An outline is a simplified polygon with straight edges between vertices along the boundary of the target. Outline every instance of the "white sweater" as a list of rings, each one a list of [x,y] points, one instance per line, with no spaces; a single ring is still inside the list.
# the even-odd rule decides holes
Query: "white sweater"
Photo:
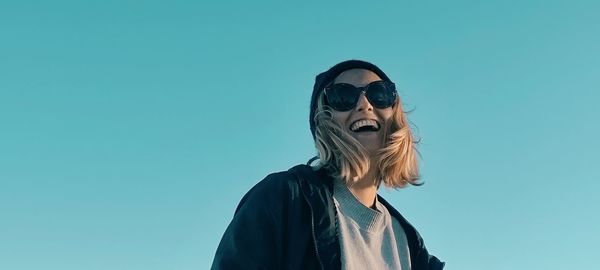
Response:
[[[383,269],[410,270],[410,257],[408,244],[405,233],[400,224],[379,201],[375,202],[376,210],[364,206],[351,192],[345,184],[336,179],[334,186],[333,199],[336,207],[338,231],[340,243],[342,269],[347,270]]]

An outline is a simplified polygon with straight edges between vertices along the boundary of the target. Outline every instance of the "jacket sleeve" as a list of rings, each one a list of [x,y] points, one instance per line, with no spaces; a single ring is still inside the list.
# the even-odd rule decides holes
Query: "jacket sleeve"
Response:
[[[445,262],[440,261],[436,256],[430,254],[424,244],[423,240],[419,237],[420,241],[419,242],[420,249],[417,255],[416,259],[417,259],[419,263],[418,262],[419,267],[415,267],[416,269],[431,270],[443,270],[444,266],[445,266]]]
[[[267,177],[250,190],[241,200],[236,210],[233,218],[226,230],[217,249],[211,269],[215,270],[256,269],[278,269],[281,258],[282,228],[281,215],[281,202],[276,201],[277,193],[282,193],[276,186],[278,178],[272,177]]]
[[[420,250],[418,251],[416,256],[414,261],[412,261],[413,269],[422,270],[443,270],[444,266],[445,266],[445,262],[440,261],[436,256],[429,254],[426,248],[422,245]]]
[[[429,267],[429,270],[443,270],[444,266],[445,266],[445,262],[441,262],[438,258],[432,255],[429,255],[428,263]]]

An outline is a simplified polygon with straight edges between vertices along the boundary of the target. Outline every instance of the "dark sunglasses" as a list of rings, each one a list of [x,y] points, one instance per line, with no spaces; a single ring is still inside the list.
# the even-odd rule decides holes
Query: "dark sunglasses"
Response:
[[[384,109],[393,106],[396,100],[397,94],[394,83],[386,81],[376,81],[370,83],[364,87],[356,87],[350,84],[343,83],[335,84],[326,87],[324,91],[326,104],[337,111],[348,111],[356,107],[358,100],[359,102],[360,95],[364,92],[366,97],[370,104],[379,109]]]

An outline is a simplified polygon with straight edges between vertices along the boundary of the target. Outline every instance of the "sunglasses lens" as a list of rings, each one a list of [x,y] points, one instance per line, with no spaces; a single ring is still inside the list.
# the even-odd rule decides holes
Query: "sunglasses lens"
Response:
[[[362,90],[349,84],[342,83],[340,84],[334,84],[326,89],[326,100],[329,106],[338,111],[347,111],[352,109],[356,106]],[[379,109],[383,109],[391,107],[395,103],[396,97],[396,93],[394,84],[380,81],[370,83],[367,87],[366,96],[370,103],[375,107]]]
[[[351,85],[345,84],[335,84],[327,89],[326,94],[328,105],[337,111],[346,111],[350,110],[355,107],[360,93],[358,89]]]
[[[387,108],[393,106],[394,102],[395,102],[396,96],[395,88],[393,84],[385,85],[387,84],[382,81],[378,82],[371,83],[368,87],[368,89],[366,94],[369,101],[374,107],[381,109]]]

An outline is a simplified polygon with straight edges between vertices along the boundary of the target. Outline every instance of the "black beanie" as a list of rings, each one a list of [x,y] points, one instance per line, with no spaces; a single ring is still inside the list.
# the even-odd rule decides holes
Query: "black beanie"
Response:
[[[379,76],[382,80],[391,82],[387,75],[379,68],[373,64],[365,61],[357,60],[349,60],[337,64],[326,71],[321,73],[316,76],[311,99],[310,108],[310,114],[309,119],[311,132],[314,140],[315,136],[315,123],[314,118],[317,105],[317,99],[326,86],[334,80],[338,75],[347,70],[354,69],[364,69],[369,70],[373,72]]]

